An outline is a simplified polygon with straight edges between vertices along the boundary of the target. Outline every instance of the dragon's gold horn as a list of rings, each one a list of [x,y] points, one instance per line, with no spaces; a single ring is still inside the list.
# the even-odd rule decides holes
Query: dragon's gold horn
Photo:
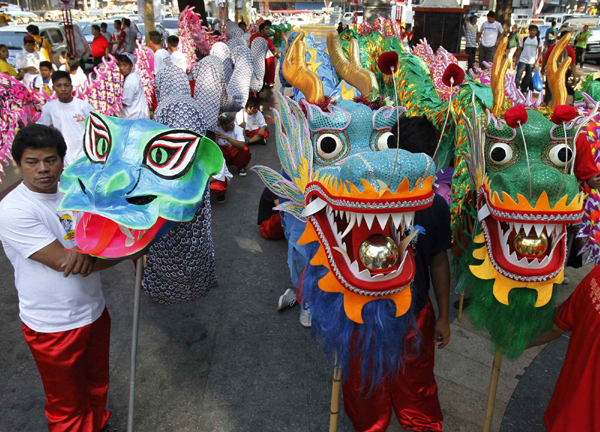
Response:
[[[337,31],[330,31],[327,35],[327,49],[333,65],[340,77],[358,90],[364,96],[368,96],[374,88],[379,91],[377,80],[374,73],[364,68],[360,61],[360,51],[357,39],[351,39],[349,49],[349,59],[347,59],[342,49]]]
[[[304,41],[304,32],[299,32],[290,46],[283,62],[282,69],[284,78],[291,84],[302,92],[308,102],[313,103],[321,102],[324,98],[322,81],[317,74],[308,69],[306,61],[306,54],[307,50]]]
[[[501,116],[505,99],[505,77],[510,61],[508,58],[504,58],[505,53],[508,42],[508,36],[504,36],[498,46],[494,58],[492,67],[491,78],[492,90],[494,103],[492,113],[496,116]]]
[[[557,105],[565,104],[567,100],[566,80],[565,79],[567,71],[571,64],[572,60],[567,54],[559,66],[558,64],[558,59],[566,48],[569,43],[571,36],[571,32],[565,35],[557,42],[555,47],[549,55],[546,68],[547,80],[552,97],[548,105],[552,110]]]

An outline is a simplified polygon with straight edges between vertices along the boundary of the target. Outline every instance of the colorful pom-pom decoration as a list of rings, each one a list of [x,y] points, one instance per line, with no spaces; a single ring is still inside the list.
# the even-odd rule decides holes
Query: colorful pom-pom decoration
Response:
[[[551,117],[551,121],[556,124],[561,124],[565,122],[571,121],[579,115],[578,111],[571,105],[557,105],[554,109],[554,111]]]
[[[516,128],[520,125],[527,123],[528,115],[526,109],[521,106],[514,106],[505,112],[504,118],[507,124],[512,128]]]
[[[442,82],[448,87],[452,86],[456,86],[461,85],[465,78],[465,73],[463,69],[459,65],[455,63],[450,63],[446,68],[443,74],[442,78]]]
[[[397,70],[398,66],[398,55],[395,51],[390,51],[381,54],[378,59],[378,66],[382,73],[387,75],[391,75]]]

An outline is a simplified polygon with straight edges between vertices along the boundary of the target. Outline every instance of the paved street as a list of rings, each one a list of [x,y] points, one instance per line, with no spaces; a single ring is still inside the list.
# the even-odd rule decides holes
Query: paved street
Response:
[[[298,307],[277,313],[277,299],[291,284],[286,262],[286,242],[263,240],[256,223],[259,198],[264,186],[254,172],[241,179],[235,170],[225,205],[213,203],[213,232],[219,287],[210,292],[206,298],[185,305],[162,306],[142,295],[138,360],[135,426],[137,432],[169,431],[186,432],[322,432],[327,430],[332,375],[319,346],[298,322]],[[45,431],[44,396],[38,373],[22,335],[12,268],[4,254],[0,252],[0,326],[3,330],[0,346],[0,432]],[[451,308],[452,338],[448,347],[436,353],[436,368],[446,431],[482,431],[493,354],[485,336],[471,329],[467,315],[459,322],[455,308]],[[569,341],[566,336],[545,347],[528,351],[516,362],[504,361],[500,379],[493,431],[544,431],[541,421]],[[112,425],[124,432],[126,426],[134,277],[134,265],[129,261],[103,272],[102,278],[105,295],[112,320],[110,409],[113,413]],[[268,92],[263,99],[265,115],[270,123],[271,138],[266,146],[252,147],[252,163],[278,168],[270,108],[275,101]],[[561,296],[565,299],[589,269],[566,270],[572,284],[562,290]],[[0,185],[0,192],[19,177],[10,166]],[[350,432],[352,428],[342,409],[339,432]],[[402,431],[394,419],[390,432]],[[452,293],[451,304],[459,297]],[[597,70],[596,65],[585,68]]]

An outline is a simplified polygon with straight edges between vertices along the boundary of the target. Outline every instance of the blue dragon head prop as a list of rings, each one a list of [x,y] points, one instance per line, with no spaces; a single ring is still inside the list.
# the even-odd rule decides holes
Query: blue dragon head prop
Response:
[[[300,89],[306,98],[299,103],[278,94],[279,113],[275,111],[278,153],[283,169],[281,174],[266,167],[255,167],[256,171],[271,190],[282,198],[278,209],[292,216],[292,223],[301,225],[302,237],[288,240],[305,251],[302,285],[304,302],[311,307],[313,332],[324,341],[326,352],[337,358],[345,369],[352,354],[351,341],[354,331],[360,334],[357,349],[363,350],[363,367],[372,369],[371,377],[375,383],[385,372],[393,373],[401,363],[403,336],[411,326],[411,283],[415,274],[415,264],[410,244],[419,232],[413,226],[415,212],[431,205],[433,199],[432,180],[436,168],[429,156],[397,150],[393,127],[405,109],[389,106],[373,109],[366,105],[347,100],[329,102],[323,98],[319,77],[306,68],[305,48],[300,34],[290,48],[283,65],[286,80]]]
[[[137,253],[178,222],[188,221],[192,219],[202,199],[210,176],[219,172],[222,166],[222,154],[214,142],[194,132],[169,128],[150,120],[125,120],[92,113],[87,120],[83,145],[86,156],[68,167],[61,176],[60,190],[65,193],[59,209],[84,212],[77,225],[76,234],[77,245],[85,253],[105,258],[119,258]]]

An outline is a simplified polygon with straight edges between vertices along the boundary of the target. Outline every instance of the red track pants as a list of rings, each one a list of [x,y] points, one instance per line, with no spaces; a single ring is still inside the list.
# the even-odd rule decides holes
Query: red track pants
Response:
[[[369,394],[367,388],[361,393],[361,355],[351,359],[349,375],[343,385],[344,409],[357,432],[376,432],[385,431],[390,424],[393,410],[403,428],[418,431],[442,431],[443,416],[440,407],[434,373],[434,359],[435,345],[434,341],[435,315],[431,302],[430,300],[417,316],[417,323],[422,333],[422,337],[419,354],[406,359],[404,368],[397,377],[385,379],[382,385]],[[412,336],[408,336],[407,345],[410,350]]]
[[[109,353],[111,320],[106,307],[101,316],[91,324],[72,330],[53,333],[42,333],[32,330],[23,323],[23,333],[40,373],[46,395],[46,404],[45,413],[48,419],[48,432],[98,432],[104,427],[111,413],[106,410],[107,394],[109,383]]]
[[[264,84],[266,85],[273,86],[275,82],[275,74],[276,68],[275,57],[270,57],[265,59],[265,71]]]
[[[243,149],[239,149],[233,146],[219,146],[222,152],[227,165],[233,165],[238,169],[246,167],[249,163],[251,159],[251,152],[246,144]]]
[[[264,221],[260,224],[260,230],[262,235],[267,239],[281,239],[285,238],[285,236],[282,225],[281,221],[281,217],[279,212],[277,212],[268,219]]]
[[[221,181],[215,180],[210,183],[210,192],[214,194],[214,195],[218,197],[221,196],[225,196],[227,191],[227,181]]]

